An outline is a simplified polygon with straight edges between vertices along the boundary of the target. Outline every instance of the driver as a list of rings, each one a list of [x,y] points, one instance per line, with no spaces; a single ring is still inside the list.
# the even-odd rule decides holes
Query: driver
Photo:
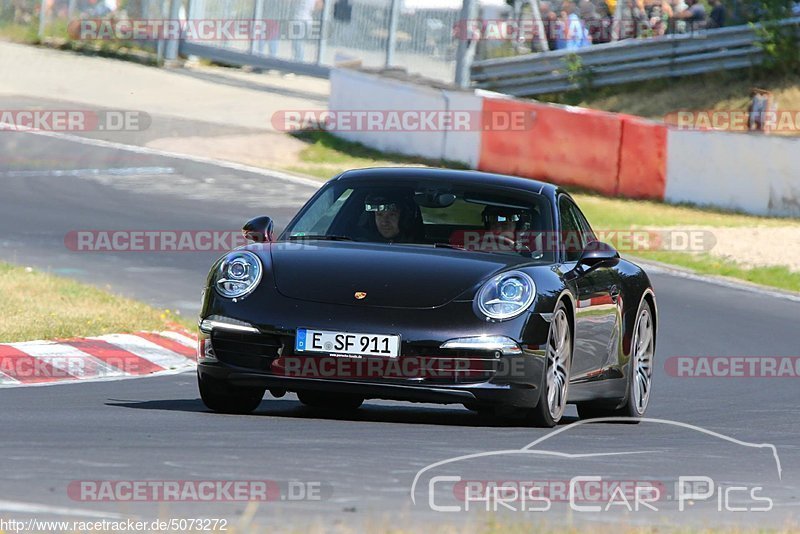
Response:
[[[375,227],[378,235],[376,240],[388,242],[408,242],[413,241],[413,228],[414,211],[407,199],[399,195],[385,194],[368,195],[365,201],[365,212],[373,214]]]

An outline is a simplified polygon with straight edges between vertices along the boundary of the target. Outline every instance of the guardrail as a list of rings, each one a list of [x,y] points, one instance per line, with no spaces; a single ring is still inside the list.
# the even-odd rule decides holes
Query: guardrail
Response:
[[[580,88],[582,76],[592,87],[599,87],[660,78],[680,76],[757,66],[765,59],[755,27],[745,25],[697,32],[689,35],[671,35],[655,38],[619,41],[614,43],[595,45],[575,50],[559,50],[551,52],[530,54],[509,58],[499,58],[474,62],[471,71],[471,79],[477,87],[516,96],[525,97]],[[800,17],[781,21],[779,25],[800,30]],[[580,68],[571,70],[569,66],[577,55]]]

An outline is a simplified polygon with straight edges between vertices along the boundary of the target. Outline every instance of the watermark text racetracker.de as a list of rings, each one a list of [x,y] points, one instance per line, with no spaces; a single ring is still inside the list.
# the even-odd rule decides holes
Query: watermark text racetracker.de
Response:
[[[535,119],[535,113],[519,110],[484,112],[480,110],[461,109],[441,110],[410,109],[336,110],[307,110],[282,110],[274,113],[271,118],[271,124],[277,131],[290,132],[304,130],[339,132],[446,132],[499,131],[524,131],[532,129]]]
[[[664,368],[668,376],[682,378],[800,378],[800,357],[794,356],[673,356],[665,359]]]
[[[98,131],[109,132],[136,132],[145,130],[151,126],[151,117],[145,112],[134,110],[96,110],[74,109],[0,109],[0,131],[17,131],[80,132]]]
[[[449,243],[470,250],[486,252],[504,252],[525,251],[554,252],[559,250],[582,251],[584,242],[597,240],[610,244],[619,251],[633,253],[651,251],[694,252],[707,252],[716,245],[714,234],[706,230],[623,230],[603,229],[595,231],[591,238],[577,232],[534,231],[498,232],[487,230],[457,230],[449,235]],[[225,252],[247,244],[249,240],[240,230],[184,230],[178,229],[156,230],[126,229],[69,230],[63,238],[66,249],[76,252]]]
[[[71,21],[68,25],[67,31],[73,39],[90,41],[103,40],[144,41],[162,40],[220,41],[218,42],[263,40],[317,40],[322,36],[320,20],[301,19],[212,19],[208,18],[187,20],[158,18],[142,19],[99,19],[85,18]]]
[[[736,110],[697,110],[693,111],[683,110],[670,113],[664,116],[664,122],[677,130],[711,130],[734,131],[746,131],[758,129],[768,132],[797,134],[800,130],[800,110],[778,110],[758,111]]]
[[[266,502],[289,501],[321,501],[330,499],[333,493],[333,486],[329,483],[317,481],[288,480],[284,481],[272,480],[72,480],[67,487],[67,495],[72,501],[89,502]]]
[[[68,232],[64,238],[65,247],[74,252],[225,252],[247,244],[248,240],[241,231],[215,230],[74,230]]]
[[[108,357],[101,361],[89,358],[84,355],[55,355],[38,358],[0,358],[0,373],[20,380],[31,381],[45,381],[78,377],[91,377],[96,378],[115,377],[121,374],[136,375],[145,374],[152,371],[152,365],[138,358]]]

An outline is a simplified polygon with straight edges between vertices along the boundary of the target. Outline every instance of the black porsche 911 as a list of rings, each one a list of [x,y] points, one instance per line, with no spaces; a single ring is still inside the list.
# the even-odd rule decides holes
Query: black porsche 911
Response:
[[[220,257],[210,272],[203,297],[198,352],[198,380],[202,401],[213,411],[247,414],[257,408],[266,390],[278,397],[294,391],[303,404],[327,410],[353,410],[371,398],[436,403],[457,403],[479,412],[511,411],[525,414],[534,425],[553,426],[562,418],[567,402],[576,404],[580,417],[625,416],[635,421],[644,415],[650,396],[657,327],[656,299],[649,278],[641,268],[621,258],[612,246],[597,241],[589,223],[568,193],[560,187],[527,179],[476,172],[415,168],[384,168],[348,171],[330,180],[308,201],[276,240],[272,234],[273,221],[264,215],[248,222],[242,230],[252,243]]]

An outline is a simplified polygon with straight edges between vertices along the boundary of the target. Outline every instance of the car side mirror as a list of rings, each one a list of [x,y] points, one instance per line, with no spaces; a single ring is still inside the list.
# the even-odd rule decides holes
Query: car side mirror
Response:
[[[586,245],[578,262],[579,265],[590,267],[606,262],[616,262],[620,257],[618,251],[612,246],[606,243],[598,241],[592,241]]]
[[[250,220],[243,226],[242,231],[243,236],[249,241],[260,243],[269,242],[273,241],[273,230],[274,224],[272,219],[267,216],[260,216]]]

